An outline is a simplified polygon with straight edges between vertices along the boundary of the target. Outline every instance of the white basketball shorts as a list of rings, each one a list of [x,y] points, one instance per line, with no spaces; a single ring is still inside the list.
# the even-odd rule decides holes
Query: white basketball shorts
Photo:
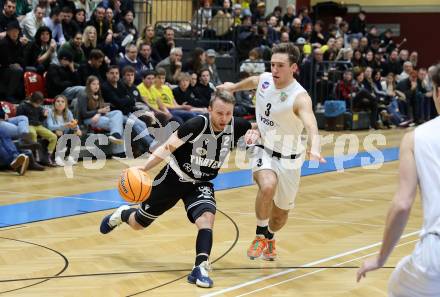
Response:
[[[296,195],[299,187],[301,172],[301,167],[304,161],[304,153],[295,159],[279,158],[273,157],[265,149],[258,147],[253,147],[251,154],[251,164],[253,173],[264,169],[273,171],[277,176],[278,182],[276,192],[274,198],[273,198],[275,205],[281,209],[288,210],[294,208]]]

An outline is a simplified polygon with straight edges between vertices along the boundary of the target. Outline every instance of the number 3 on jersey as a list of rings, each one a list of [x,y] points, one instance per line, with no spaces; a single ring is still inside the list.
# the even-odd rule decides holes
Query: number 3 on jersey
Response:
[[[266,108],[267,108],[265,112],[266,117],[267,116],[270,116],[271,103],[267,103]]]

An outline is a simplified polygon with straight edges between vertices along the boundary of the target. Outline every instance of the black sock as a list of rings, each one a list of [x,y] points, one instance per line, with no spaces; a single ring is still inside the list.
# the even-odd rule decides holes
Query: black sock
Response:
[[[208,260],[211,251],[212,245],[213,240],[212,229],[200,229],[197,236],[196,243],[196,253],[195,266],[199,265],[204,261]]]
[[[256,235],[264,235],[266,238],[266,234],[268,233],[268,226],[260,227],[262,226],[257,226],[256,231]]]
[[[129,208],[131,209],[123,210],[121,213],[121,218],[123,222],[128,223],[129,218],[131,214],[132,213],[137,211],[137,209],[135,208]]]
[[[271,233],[268,229],[266,235],[265,233],[265,238],[271,240],[273,239],[274,235],[274,233]]]

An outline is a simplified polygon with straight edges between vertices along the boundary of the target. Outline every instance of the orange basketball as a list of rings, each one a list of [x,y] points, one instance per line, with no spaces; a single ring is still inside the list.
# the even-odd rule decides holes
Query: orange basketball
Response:
[[[144,171],[137,168],[128,168],[123,171],[119,179],[118,184],[118,190],[120,195],[127,201],[131,203],[139,203],[144,201],[149,198],[151,192],[152,186],[152,180],[148,173]]]

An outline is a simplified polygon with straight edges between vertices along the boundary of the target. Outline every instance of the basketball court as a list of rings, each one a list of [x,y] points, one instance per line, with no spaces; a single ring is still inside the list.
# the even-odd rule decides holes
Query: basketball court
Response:
[[[102,169],[86,169],[81,162],[73,168],[74,178],[67,178],[62,167],[40,172],[28,172],[23,178],[8,172],[0,172],[0,295],[9,296],[300,296],[307,297],[330,296],[387,296],[387,281],[396,263],[413,249],[417,240],[422,214],[418,199],[404,234],[384,269],[371,273],[359,284],[355,282],[356,271],[362,260],[378,253],[387,210],[397,186],[398,147],[405,130],[394,129],[386,131],[367,131],[354,133],[359,139],[359,154],[348,155],[348,140],[344,145],[342,133],[333,134],[336,141],[325,145],[323,151],[328,163],[316,168],[304,168],[295,208],[291,213],[287,225],[277,235],[278,261],[248,260],[246,250],[254,237],[255,227],[254,203],[257,187],[251,184],[250,170],[237,168],[234,161],[237,152],[232,153],[227,167],[215,181],[218,211],[214,228],[214,244],[211,256],[213,270],[210,274],[214,281],[214,289],[203,289],[187,283],[186,278],[193,265],[196,228],[189,223],[181,203],[160,218],[146,230],[137,232],[124,225],[105,237],[99,231],[100,219],[125,202],[117,195],[116,182],[122,170],[130,165],[143,164],[138,160],[126,164],[109,159]],[[386,139],[386,145],[372,144],[382,152],[383,162],[382,166],[371,165],[369,169],[361,166],[370,159],[371,154],[365,152],[364,139],[369,133],[382,133]],[[334,154],[335,148],[349,156],[344,163]],[[335,171],[335,164],[343,164],[344,172]]]

